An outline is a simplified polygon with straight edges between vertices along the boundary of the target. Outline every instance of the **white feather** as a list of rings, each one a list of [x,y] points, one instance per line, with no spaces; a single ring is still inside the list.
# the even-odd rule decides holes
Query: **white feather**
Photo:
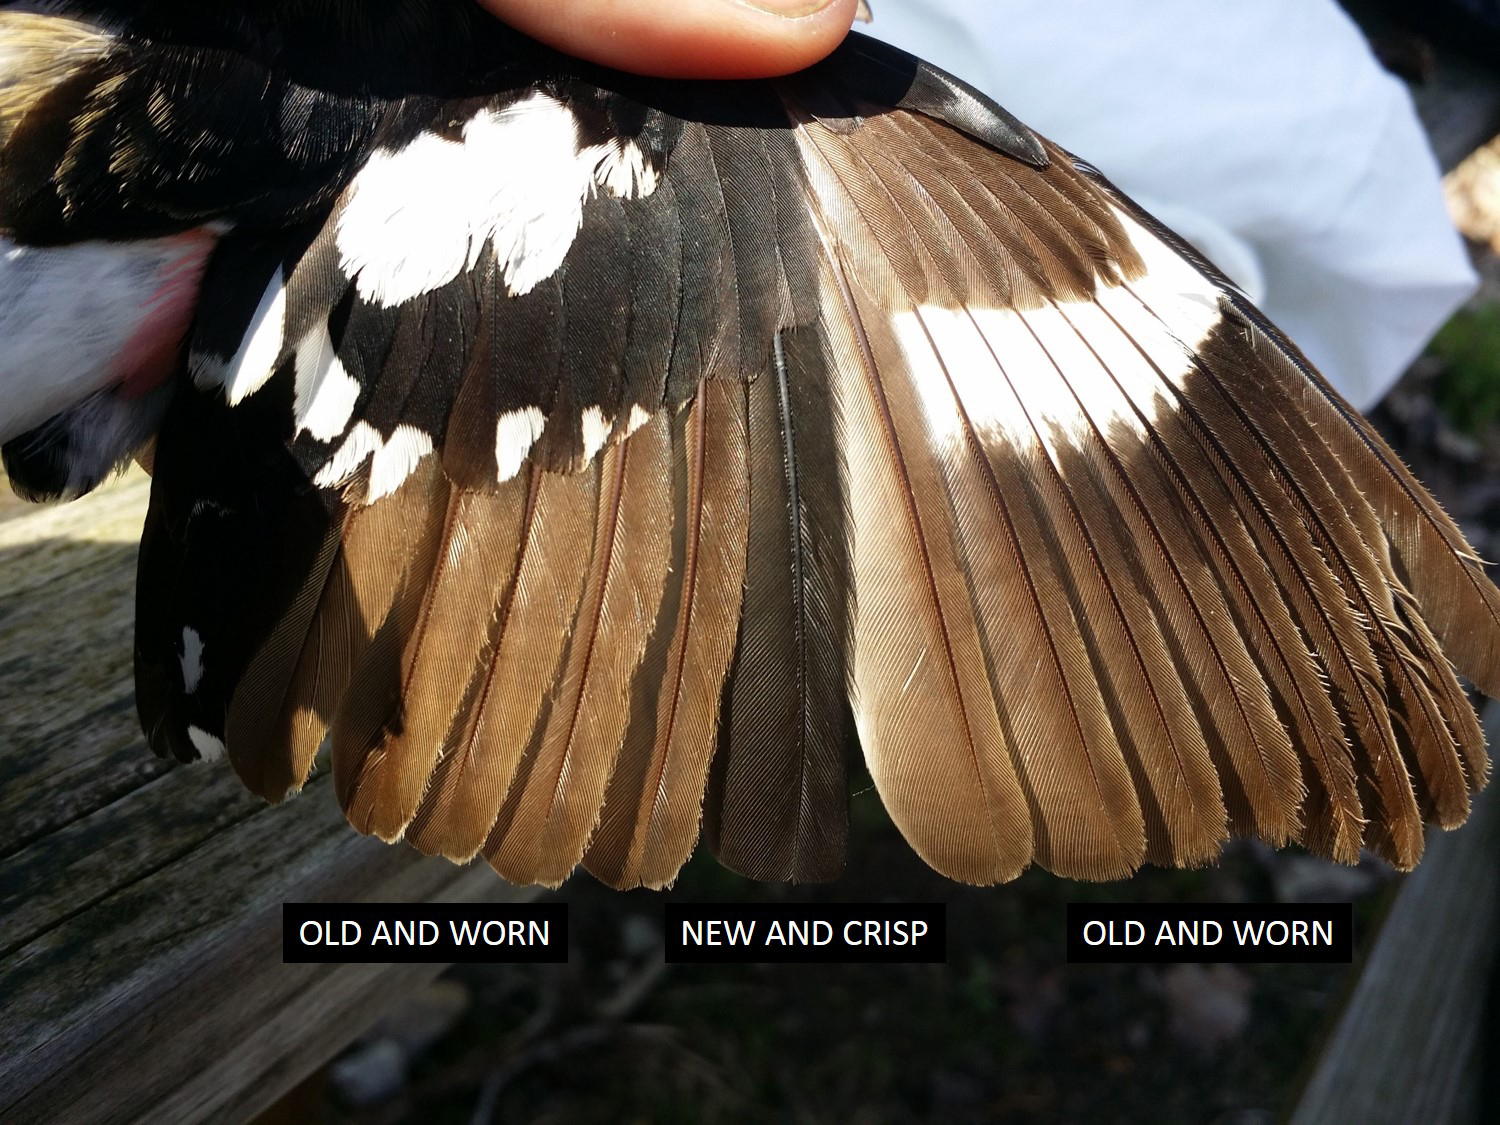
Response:
[[[583,446],[583,459],[585,463],[591,461],[604,446],[610,436],[612,420],[606,417],[599,406],[591,406],[584,410],[581,417],[581,430]]]
[[[204,672],[203,656],[205,647],[201,635],[192,627],[183,627],[183,647],[180,659],[185,693],[190,695],[196,692],[201,683]]]
[[[362,420],[354,425],[339,448],[314,477],[314,483],[320,487],[327,488],[340,487],[350,480],[367,458],[384,445],[378,431]]]
[[[216,762],[222,760],[225,756],[227,751],[224,742],[217,737],[199,727],[190,725],[187,731],[189,739],[205,762]]]
[[[632,404],[627,419],[624,436],[628,437],[650,421],[653,416],[638,404]]]
[[[335,351],[326,322],[320,318],[319,323],[298,343],[295,355],[295,418],[298,433],[306,432],[320,441],[332,441],[345,433],[362,387],[347,371]]]
[[[655,187],[655,174],[633,142],[579,149],[577,121],[570,108],[539,91],[500,110],[483,110],[465,125],[460,141],[425,133],[399,150],[375,153],[356,178],[338,221],[337,243],[342,264],[363,297],[389,308],[445,285],[477,262],[487,243],[493,246],[509,294],[522,295],[557,271],[581,227],[583,205],[600,183],[619,195],[643,194]]]
[[[411,425],[399,425],[392,435],[373,455],[369,487],[366,502],[371,503],[396,491],[405,481],[423,458],[432,452],[434,447],[431,436]]]
[[[425,456],[433,451],[433,441],[430,435],[410,425],[398,425],[388,440],[366,422],[356,423],[333,456],[314,477],[314,483],[325,488],[339,487],[349,481],[367,458],[371,460],[369,482],[363,502],[371,503],[396,491]]]
[[[286,294],[282,272],[278,269],[273,275],[265,290],[238,349],[225,366],[219,380],[231,405],[236,405],[261,388],[273,374],[284,345]],[[196,376],[199,386],[210,385],[204,374]]]
[[[594,178],[598,185],[615,197],[627,199],[648,196],[656,190],[660,177],[635,140],[620,138],[583,150],[583,158],[594,162]]]
[[[503,414],[498,420],[496,430],[496,449],[497,481],[503,482],[516,476],[530,451],[543,434],[547,419],[537,407],[529,407],[524,409]]]

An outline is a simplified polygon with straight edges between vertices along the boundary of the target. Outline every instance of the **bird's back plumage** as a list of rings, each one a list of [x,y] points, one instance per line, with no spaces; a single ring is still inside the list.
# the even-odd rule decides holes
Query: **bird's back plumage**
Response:
[[[571,62],[449,5],[429,5],[434,38],[390,70],[359,60],[398,56],[418,9],[397,5],[374,21],[333,3],[236,5],[190,18],[172,4],[68,6],[85,30],[0,11],[0,36],[47,30],[0,101],[0,232],[32,255],[124,238],[213,240],[160,436],[140,573],[136,652],[141,718],[155,749],[188,758],[225,752],[250,788],[275,801],[301,786],[326,738],[339,797],[356,828],[461,860],[482,852],[508,879],[556,884],[580,863],[616,887],[670,883],[702,832],[725,864],[758,878],[829,879],[843,862],[850,718],[886,807],[917,852],[946,875],[980,884],[1010,879],[1034,861],[1069,877],[1119,878],[1143,863],[1200,864],[1237,832],[1354,861],[1363,845],[1406,867],[1421,855],[1423,822],[1457,825],[1488,770],[1481,735],[1449,660],[1488,694],[1500,691],[1500,598],[1456,528],[1387,447],[1233,287],[1102,178],[961,83],[893,49],[855,35],[819,67],[779,81],[690,85],[630,78]],[[119,396],[119,375],[102,371],[89,393]],[[56,450],[35,426],[11,441]]]

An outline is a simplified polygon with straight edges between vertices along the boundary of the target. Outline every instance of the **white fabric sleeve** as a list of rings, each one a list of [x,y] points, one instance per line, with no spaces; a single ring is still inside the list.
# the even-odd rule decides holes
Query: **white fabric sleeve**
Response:
[[[1477,283],[1462,245],[1444,209],[1438,169],[1404,85],[1380,69],[1358,28],[1332,0],[1263,0],[1243,5],[1176,0],[1126,4],[1079,0],[878,0],[868,31],[938,64],[981,88],[1028,124],[1092,163],[1232,276],[1357,407],[1376,402]]]

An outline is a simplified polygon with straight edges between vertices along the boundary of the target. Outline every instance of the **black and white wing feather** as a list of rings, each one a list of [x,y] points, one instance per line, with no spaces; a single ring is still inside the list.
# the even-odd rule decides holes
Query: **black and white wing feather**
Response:
[[[918,853],[945,875],[980,884],[1010,879],[1034,861],[1068,877],[1118,878],[1143,863],[1202,864],[1235,832],[1354,860],[1365,845],[1405,868],[1421,856],[1423,822],[1457,825],[1488,771],[1482,737],[1449,660],[1488,694],[1500,692],[1500,598],[1456,528],[1377,436],[1228,283],[1103,179],[964,85],[894,49],[854,35],[823,65],[775,83],[654,83],[584,68],[507,36],[449,91],[316,91],[249,51],[282,104],[318,114],[358,104],[339,131],[282,124],[283,150],[316,154],[315,190],[277,214],[227,198],[212,228],[182,380],[162,425],[140,575],[137,662],[141,716],[156,749],[186,757],[225,753],[252,789],[274,800],[301,787],[326,741],[339,797],[356,828],[461,860],[481,853],[508,879],[556,884],[580,863],[616,887],[669,884],[703,832],[725,864],[761,879],[829,879],[842,865],[850,725],[888,810]]]

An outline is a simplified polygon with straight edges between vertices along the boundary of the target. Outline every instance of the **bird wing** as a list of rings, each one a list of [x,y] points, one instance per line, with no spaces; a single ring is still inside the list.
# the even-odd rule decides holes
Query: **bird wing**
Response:
[[[579,863],[616,887],[669,884],[703,832],[725,864],[758,878],[828,879],[843,863],[849,715],[882,800],[914,849],[943,874],[978,884],[1011,879],[1033,861],[1072,878],[1118,878],[1143,863],[1201,864],[1234,832],[1354,861],[1365,845],[1405,868],[1420,857],[1423,821],[1458,824],[1487,769],[1481,734],[1449,659],[1489,695],[1500,691],[1500,598],[1455,526],[1374,433],[1230,284],[1086,165],[1037,137],[971,88],[896,50],[855,35],[823,65],[775,83],[653,84],[581,68],[461,98],[400,97],[373,109],[355,169],[288,226],[245,221],[224,233],[204,274],[185,380],[164,419],[141,561],[136,649],[140,714],[155,748],[187,758],[225,753],[252,790],[276,800],[301,786],[326,740],[339,797],[356,828],[461,860],[482,853],[507,879],[557,884]]]

